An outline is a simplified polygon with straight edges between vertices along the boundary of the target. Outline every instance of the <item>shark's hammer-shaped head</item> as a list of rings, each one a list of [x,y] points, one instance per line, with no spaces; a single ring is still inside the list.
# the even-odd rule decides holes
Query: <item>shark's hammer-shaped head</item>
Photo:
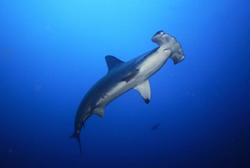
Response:
[[[171,50],[171,55],[170,57],[173,61],[175,65],[183,60],[184,60],[184,55],[182,49],[180,45],[177,41],[176,38],[168,34],[163,31],[159,31],[153,35],[152,40],[154,42],[159,45],[159,46],[164,48],[166,50]]]

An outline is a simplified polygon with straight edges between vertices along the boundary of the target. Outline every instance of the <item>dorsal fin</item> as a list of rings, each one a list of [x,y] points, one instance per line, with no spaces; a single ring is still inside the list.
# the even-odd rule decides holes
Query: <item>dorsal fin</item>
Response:
[[[108,55],[105,57],[106,61],[109,71],[118,66],[124,63],[125,62],[113,56],[109,55]]]

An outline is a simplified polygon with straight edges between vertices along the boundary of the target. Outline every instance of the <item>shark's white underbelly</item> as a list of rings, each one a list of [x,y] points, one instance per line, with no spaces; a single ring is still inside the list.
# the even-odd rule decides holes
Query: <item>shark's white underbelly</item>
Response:
[[[132,79],[132,80],[128,82],[124,81],[122,81],[118,83],[111,89],[106,93],[104,97],[99,100],[98,104],[101,104],[101,106],[105,106],[111,102],[116,98],[124,93],[130,89],[134,88],[137,84],[137,81],[134,79]]]
[[[169,50],[161,50],[163,51],[158,51],[156,52],[141,64],[139,68],[139,76],[142,78],[146,78],[146,79],[150,77],[151,75],[157,71],[163,66],[170,55],[171,51]]]
[[[139,72],[134,78],[127,82],[128,81],[121,81],[119,82],[113,87],[109,90],[107,92],[98,102],[97,104],[100,104],[101,106],[105,106],[111,102],[116,98],[127,91],[134,88],[138,85],[139,85],[149,78],[149,77],[163,66],[170,54],[170,52],[168,49],[167,51],[163,51],[154,53],[153,55],[148,58],[138,67],[139,71]]]

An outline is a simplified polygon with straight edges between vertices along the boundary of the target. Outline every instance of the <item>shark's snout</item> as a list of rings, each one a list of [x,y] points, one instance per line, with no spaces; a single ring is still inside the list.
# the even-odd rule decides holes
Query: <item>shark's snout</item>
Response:
[[[158,31],[157,34],[156,32],[152,38],[152,41],[156,43],[162,47],[166,50],[171,50],[171,54],[170,59],[171,57],[175,65],[183,61],[185,57],[181,46],[175,37],[169,34],[164,32],[165,31]]]

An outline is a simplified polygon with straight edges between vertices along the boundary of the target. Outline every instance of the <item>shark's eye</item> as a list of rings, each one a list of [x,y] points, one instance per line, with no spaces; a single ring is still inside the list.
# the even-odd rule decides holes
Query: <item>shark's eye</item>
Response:
[[[161,35],[163,32],[161,31],[160,30],[157,34]]]
[[[157,34],[154,35],[161,35],[165,33],[161,30],[155,33]]]
[[[163,35],[165,33],[163,31],[159,31],[158,33],[157,31],[157,35]]]

